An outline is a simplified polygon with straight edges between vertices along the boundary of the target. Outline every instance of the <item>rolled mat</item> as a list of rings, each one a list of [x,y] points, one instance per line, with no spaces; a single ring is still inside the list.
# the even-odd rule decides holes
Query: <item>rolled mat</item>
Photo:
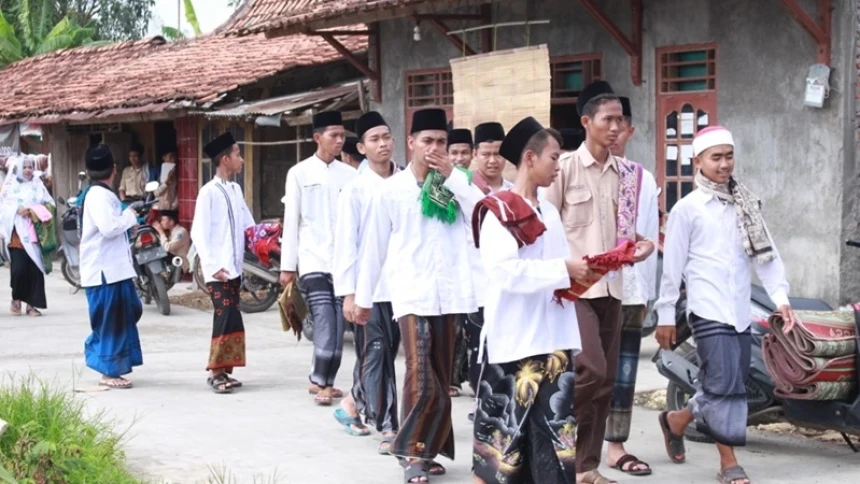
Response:
[[[769,320],[772,332],[762,339],[762,349],[764,362],[776,385],[775,394],[781,398],[808,400],[839,400],[848,398],[855,392],[857,379],[855,350],[856,346],[855,335],[856,331],[853,309],[847,308],[834,311],[795,311],[798,322],[788,335],[783,330],[785,323],[779,313],[774,313]]]

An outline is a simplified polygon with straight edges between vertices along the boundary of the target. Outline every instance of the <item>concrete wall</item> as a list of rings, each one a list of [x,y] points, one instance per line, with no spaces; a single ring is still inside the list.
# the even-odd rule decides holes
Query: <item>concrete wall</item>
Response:
[[[657,0],[646,2],[644,15],[643,84],[636,88],[631,82],[629,58],[617,43],[576,1],[564,0],[527,1],[521,0],[494,4],[495,21],[523,20],[530,9],[534,19],[551,19],[552,25],[531,28],[530,44],[547,43],[551,55],[603,53],[604,76],[619,94],[630,96],[638,132],[629,146],[629,156],[653,170],[656,163],[655,119],[656,93],[655,51],[657,47],[715,42],[717,46],[718,122],[732,129],[737,136],[738,176],[762,198],[773,235],[786,262],[794,295],[826,298],[830,301],[860,295],[850,289],[860,286],[841,283],[843,221],[851,219],[844,212],[855,204],[846,202],[843,193],[855,183],[846,184],[846,166],[853,175],[853,105],[855,76],[855,0],[833,2],[833,54],[830,96],[824,109],[803,108],[802,102],[808,66],[816,62],[816,45],[778,0],[762,0],[754,4],[743,0]],[[404,160],[404,71],[448,66],[448,60],[460,55],[453,45],[428,26],[422,26],[423,40],[412,42],[413,21],[402,19],[382,23],[383,103],[373,106],[385,115],[398,139],[396,159]],[[630,32],[629,1],[606,0],[602,7],[623,31]],[[498,50],[526,45],[525,28],[506,28],[499,31]],[[802,0],[808,12],[815,12],[815,0]]]

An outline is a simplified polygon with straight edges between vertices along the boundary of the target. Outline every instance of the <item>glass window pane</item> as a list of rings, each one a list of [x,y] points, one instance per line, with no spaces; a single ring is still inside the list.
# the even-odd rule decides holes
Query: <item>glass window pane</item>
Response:
[[[686,139],[692,139],[695,133],[695,116],[693,108],[691,104],[684,104],[680,117],[680,128],[681,138]]]
[[[706,80],[699,81],[683,81],[677,83],[677,91],[685,92],[694,91],[702,91],[708,89],[708,84]]]
[[[700,109],[697,112],[697,131],[703,129],[709,125],[709,117],[707,113]]]
[[[666,139],[676,139],[678,130],[678,113],[673,111],[667,115],[666,120]]]
[[[583,88],[583,75],[582,71],[572,71],[564,74],[564,85],[563,89],[568,90],[572,90],[581,91]]]
[[[677,162],[679,153],[678,151],[678,147],[674,145],[666,145],[666,162],[665,175],[668,177],[672,177],[677,176],[678,172],[678,162]]]
[[[678,200],[678,182],[668,182],[666,192],[666,207],[667,211],[671,211],[671,210],[674,205]]]
[[[681,52],[676,54],[678,61],[683,62],[703,61],[707,60],[707,51],[702,50],[700,51],[693,51]]]
[[[211,167],[211,163],[207,162],[203,162],[201,168],[202,173],[201,174],[201,185],[209,182],[212,178]]]
[[[683,197],[687,195],[693,191],[693,182],[682,182],[681,185],[681,197]]]

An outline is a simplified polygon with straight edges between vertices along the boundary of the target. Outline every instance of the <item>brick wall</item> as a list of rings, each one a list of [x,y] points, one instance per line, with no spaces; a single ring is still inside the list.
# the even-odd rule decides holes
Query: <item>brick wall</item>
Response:
[[[190,117],[176,119],[176,124],[178,151],[178,191],[180,223],[190,230],[198,191],[198,138],[197,119]]]

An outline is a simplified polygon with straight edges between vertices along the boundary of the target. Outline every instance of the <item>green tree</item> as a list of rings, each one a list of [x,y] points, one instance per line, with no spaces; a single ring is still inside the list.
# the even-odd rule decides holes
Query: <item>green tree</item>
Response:
[[[61,49],[70,48],[94,43],[94,27],[81,25],[66,16],[54,23],[54,6],[52,0],[19,0],[9,14],[15,15],[12,23],[8,20],[5,13],[0,10],[0,67],[27,57],[39,55]]]
[[[57,18],[69,17],[73,21],[80,25],[91,25],[95,29],[94,38],[100,40],[122,41],[141,38],[146,34],[155,0],[54,0]]]

